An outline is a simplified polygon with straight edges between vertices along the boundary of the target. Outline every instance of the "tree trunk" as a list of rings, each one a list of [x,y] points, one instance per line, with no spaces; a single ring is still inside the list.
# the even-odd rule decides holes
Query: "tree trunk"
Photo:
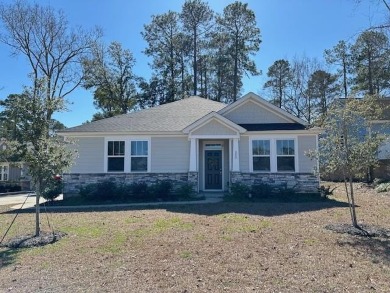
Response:
[[[356,214],[355,203],[354,197],[353,182],[351,175],[349,179],[350,190],[351,206],[350,204],[352,219],[352,223],[354,227],[359,228],[360,228],[357,222],[357,218]]]
[[[347,65],[345,61],[343,63],[343,82],[344,92],[344,96],[346,99],[348,95],[347,82]]]
[[[36,190],[36,208],[35,219],[36,223],[35,228],[35,235],[37,238],[40,234],[40,204],[39,206],[40,197],[41,191],[40,193],[41,187],[41,182],[39,182],[37,187]]]
[[[237,95],[238,89],[237,91],[238,81],[238,45],[238,41],[236,36],[235,45],[235,50],[234,67],[233,85],[233,101],[234,103],[237,99]]]
[[[373,95],[374,93],[373,79],[372,66],[372,58],[370,50],[368,53],[368,77],[369,95]]]
[[[283,91],[282,84],[282,78],[283,77],[279,76],[279,81],[278,79],[279,86],[278,84],[279,88],[279,98],[278,105],[280,109],[282,106]]]
[[[194,48],[193,65],[194,81],[194,85],[193,92],[194,96],[198,95],[197,94],[197,31],[195,27],[194,32]]]
[[[350,170],[351,168],[348,163],[349,159],[349,151],[347,137],[348,133],[348,129],[345,124],[344,122],[343,125],[343,140],[345,156],[345,161],[346,159],[347,163],[343,168],[343,175],[345,183],[348,200],[351,217],[353,227],[360,228],[357,223],[357,218],[356,213],[354,196],[353,183],[353,175],[352,175]],[[348,194],[347,182],[346,178],[347,179],[346,175],[348,175],[349,187],[349,192]]]

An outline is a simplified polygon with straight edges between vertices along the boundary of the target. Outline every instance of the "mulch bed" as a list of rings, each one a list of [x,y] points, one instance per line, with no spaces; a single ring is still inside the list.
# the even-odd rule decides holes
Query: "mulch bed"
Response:
[[[11,248],[28,248],[42,246],[54,243],[58,241],[67,234],[59,231],[49,232],[44,232],[42,231],[39,236],[36,236],[32,234],[18,236],[9,240],[7,243],[1,245],[1,246]]]

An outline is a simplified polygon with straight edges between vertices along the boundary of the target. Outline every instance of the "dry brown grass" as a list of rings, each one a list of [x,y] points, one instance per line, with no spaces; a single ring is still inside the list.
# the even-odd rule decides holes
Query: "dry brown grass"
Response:
[[[66,212],[51,213],[50,218],[54,228],[69,233],[67,237],[54,244],[43,247],[19,250],[0,249],[0,292],[185,292],[390,292],[390,239],[362,238],[332,232],[323,228],[329,223],[349,223],[349,213],[340,187],[331,202],[295,203],[223,203],[204,205],[178,206],[110,211]],[[360,222],[390,228],[390,194],[376,194],[373,190],[357,184],[358,218]],[[19,216],[9,237],[33,231],[34,213],[24,213]],[[0,214],[1,232],[3,233],[14,215],[3,207]],[[43,214],[42,225],[46,227],[46,220]]]

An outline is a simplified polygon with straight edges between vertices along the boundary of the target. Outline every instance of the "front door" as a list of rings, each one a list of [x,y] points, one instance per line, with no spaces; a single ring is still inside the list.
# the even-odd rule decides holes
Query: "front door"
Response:
[[[221,190],[222,188],[222,150],[205,150],[205,189],[212,190]]]

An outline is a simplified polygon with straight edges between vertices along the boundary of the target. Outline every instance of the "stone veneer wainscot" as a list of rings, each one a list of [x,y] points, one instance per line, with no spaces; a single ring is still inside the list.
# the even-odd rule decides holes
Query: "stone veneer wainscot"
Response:
[[[89,184],[97,183],[102,182],[108,180],[114,181],[118,183],[123,183],[130,184],[136,182],[144,182],[150,185],[154,184],[159,181],[165,180],[169,180],[173,182],[175,188],[187,183],[191,183],[195,186],[197,186],[197,173],[193,174],[194,172],[188,173],[80,173],[64,174],[63,179],[65,187],[64,188],[64,197],[77,196],[81,187],[84,187]]]
[[[276,188],[281,187],[294,188],[295,191],[301,193],[313,193],[318,192],[319,182],[319,177],[311,173],[252,173],[234,172],[230,172],[231,183],[242,183],[246,185],[250,186],[258,184],[267,184],[271,186]]]

